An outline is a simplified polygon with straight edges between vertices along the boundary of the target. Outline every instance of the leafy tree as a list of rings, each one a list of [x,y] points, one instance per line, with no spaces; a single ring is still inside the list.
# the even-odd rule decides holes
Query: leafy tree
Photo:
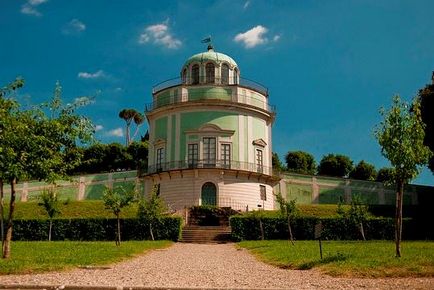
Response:
[[[421,116],[422,120],[426,126],[424,129],[425,133],[424,144],[429,147],[432,152],[434,152],[434,72],[433,75],[433,83],[420,90],[418,94],[418,98],[420,102],[421,108]],[[431,157],[429,163],[429,167],[434,174],[434,157]]]
[[[134,201],[136,194],[135,190],[126,191],[123,187],[119,187],[115,189],[111,189],[106,187],[104,191],[103,198],[104,203],[106,208],[112,211],[115,216],[117,220],[116,235],[116,240],[115,242],[118,247],[121,243],[121,234],[120,215],[123,208],[129,206]]]
[[[145,119],[143,115],[135,110],[136,109],[124,109],[120,111],[119,116],[121,119],[125,120],[126,124],[126,146],[128,146],[134,138],[136,135],[138,131],[140,126],[143,124]],[[130,136],[130,128],[133,121],[136,125],[136,129],[134,133],[132,139]]]
[[[394,170],[395,169],[391,168],[384,167],[379,170],[376,179],[376,181],[381,182],[386,184],[390,184],[394,182]]]
[[[137,171],[138,176],[141,176],[143,171],[144,172],[147,168],[148,154],[148,142],[133,142],[128,146],[127,151],[127,153],[131,156],[132,164]]]
[[[318,167],[318,174],[321,175],[331,176],[338,177],[346,177],[352,171],[353,167],[353,161],[351,161],[349,157],[343,155],[335,154],[337,155],[332,154],[328,154],[322,158]]]
[[[275,194],[276,200],[278,202],[281,216],[285,218],[287,221],[288,230],[289,238],[292,244],[294,245],[294,240],[292,232],[291,223],[296,216],[297,216],[299,211],[298,210],[296,206],[296,200],[286,200],[280,193],[276,193],[278,194]]]
[[[275,170],[279,172],[285,171],[285,169],[282,163],[281,162],[279,157],[277,153],[273,152],[272,155],[272,164],[273,170]]]
[[[32,178],[46,181],[52,183],[61,178],[67,178],[67,173],[80,163],[80,154],[70,154],[77,147],[77,142],[84,143],[91,141],[93,126],[88,119],[77,114],[76,110],[86,103],[81,99],[71,104],[63,105],[61,99],[61,85],[57,83],[52,101],[28,110],[21,110],[18,103],[12,99],[2,100],[2,111],[0,138],[0,165],[3,179],[8,181],[11,187],[11,196],[9,204],[9,212],[3,248],[3,258],[9,258],[12,233],[16,194],[16,184],[19,180]],[[13,105],[9,106],[3,106],[8,103]]]
[[[369,216],[368,206],[362,202],[362,200],[359,195],[354,195],[352,199],[350,206],[347,212],[343,207],[341,201],[338,205],[337,214],[341,217],[345,219],[353,226],[357,228],[361,235],[363,240],[366,240],[365,235],[364,229],[364,225]]]
[[[49,218],[49,225],[48,240],[51,241],[52,233],[52,222],[55,217],[60,214],[61,214],[60,207],[60,200],[59,202],[56,192],[52,189],[48,189],[50,190],[43,191],[43,193],[39,196],[40,202],[37,204],[42,207],[43,207],[45,211],[46,211]]]
[[[291,151],[286,154],[285,158],[287,166],[288,171],[290,171],[303,174],[309,174],[311,175],[315,174],[316,166],[314,158],[312,155],[306,152],[302,151]]]
[[[350,172],[349,177],[354,179],[365,180],[375,180],[377,175],[374,165],[368,163],[363,160],[361,160],[354,169]]]
[[[142,220],[144,224],[148,225],[150,235],[152,240],[155,240],[154,234],[153,230],[156,225],[161,222],[161,219],[167,214],[168,210],[167,206],[160,196],[157,194],[159,186],[155,185],[153,189],[149,194],[148,198],[143,198],[139,201],[138,214],[138,218]]]
[[[382,153],[391,163],[395,170],[394,175],[395,183],[397,187],[396,202],[395,236],[396,252],[396,257],[401,257],[401,249],[400,245],[402,234],[402,210],[404,186],[418,175],[422,166],[425,165],[432,154],[428,147],[423,144],[425,135],[424,128],[424,124],[421,117],[420,103],[417,98],[414,99],[411,108],[406,102],[402,101],[398,95],[393,98],[392,106],[389,110],[381,109],[380,112],[384,119],[375,130],[376,137],[382,149]]]

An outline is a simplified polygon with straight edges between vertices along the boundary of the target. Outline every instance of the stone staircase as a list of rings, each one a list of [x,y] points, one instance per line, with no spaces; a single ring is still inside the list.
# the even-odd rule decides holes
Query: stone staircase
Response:
[[[180,242],[191,243],[226,243],[231,241],[231,231],[230,227],[226,226],[206,226],[190,225],[186,225],[182,231],[182,236]]]

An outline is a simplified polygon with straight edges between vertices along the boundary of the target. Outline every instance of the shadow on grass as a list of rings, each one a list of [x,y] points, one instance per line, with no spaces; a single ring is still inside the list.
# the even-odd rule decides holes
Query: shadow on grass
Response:
[[[337,254],[323,258],[324,259],[318,259],[313,261],[309,261],[301,264],[296,267],[297,270],[308,270],[320,265],[327,264],[340,261],[345,261],[350,256],[345,255],[341,253],[337,253]]]

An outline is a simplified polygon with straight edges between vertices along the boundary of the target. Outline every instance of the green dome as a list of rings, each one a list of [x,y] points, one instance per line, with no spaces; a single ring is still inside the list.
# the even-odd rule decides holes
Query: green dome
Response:
[[[209,61],[213,61],[218,64],[223,63],[221,62],[226,62],[232,67],[237,67],[236,63],[232,58],[227,55],[221,53],[215,52],[212,48],[208,50],[208,51],[196,54],[192,56],[185,62],[183,67],[189,66],[190,64],[194,62],[203,63]]]

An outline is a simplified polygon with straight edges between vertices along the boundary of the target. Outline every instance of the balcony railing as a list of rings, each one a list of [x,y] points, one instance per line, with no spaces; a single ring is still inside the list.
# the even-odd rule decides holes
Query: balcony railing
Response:
[[[274,105],[269,105],[267,102],[257,98],[258,97],[247,96],[240,94],[236,94],[234,95],[229,93],[227,94],[219,92],[214,92],[194,93],[190,93],[181,95],[174,96],[160,97],[155,102],[151,103],[145,105],[145,111],[150,112],[156,109],[163,107],[186,102],[207,102],[229,104],[243,104],[259,108],[264,110],[268,112],[275,113],[276,109]]]
[[[261,84],[255,81],[248,79],[239,77],[223,78],[218,77],[208,78],[205,76],[201,76],[197,78],[182,78],[178,77],[166,80],[157,84],[152,87],[152,93],[154,94],[164,89],[183,84],[188,85],[206,85],[208,84],[225,86],[236,85],[252,89],[268,97],[268,88]]]
[[[271,167],[264,166],[252,163],[236,161],[232,160],[200,160],[187,162],[189,161],[175,161],[152,165],[147,167],[147,174],[151,174],[155,173],[164,172],[172,170],[191,169],[219,169],[236,170],[252,172],[257,173],[264,175],[272,176],[273,172]]]

